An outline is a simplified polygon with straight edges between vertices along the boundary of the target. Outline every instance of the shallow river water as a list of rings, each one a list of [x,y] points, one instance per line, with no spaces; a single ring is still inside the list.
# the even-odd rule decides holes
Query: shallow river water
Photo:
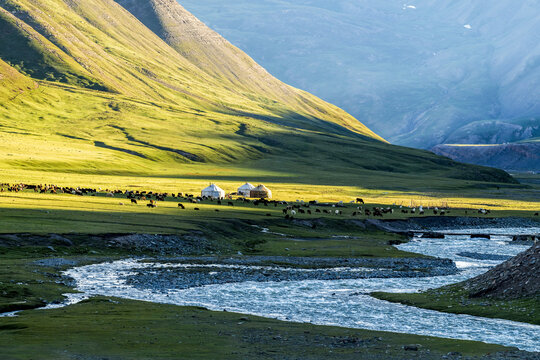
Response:
[[[371,298],[368,293],[375,291],[402,292],[414,292],[458,282],[482,273],[501,262],[506,257],[514,256],[527,249],[527,246],[509,244],[511,237],[502,235],[486,239],[472,239],[467,235],[453,235],[443,239],[414,238],[411,242],[398,246],[403,250],[452,259],[460,270],[457,275],[419,278],[400,278],[340,280],[323,280],[268,282],[243,282],[178,289],[155,290],[152,286],[135,288],[127,283],[126,278],[137,274],[139,270],[151,271],[182,267],[186,264],[160,264],[129,260],[85,266],[69,270],[65,273],[76,280],[78,289],[83,293],[69,300],[75,302],[85,296],[103,295],[173,304],[202,306],[212,310],[225,310],[292,321],[348,327],[436,336],[459,339],[475,340],[517,347],[523,350],[540,351],[540,326],[510,321],[444,313],[396,304]],[[485,255],[491,260],[483,260],[459,255],[467,252]],[[211,268],[214,273],[231,267],[217,264]],[[486,229],[482,232],[505,234],[501,229]],[[517,229],[504,229],[509,233],[524,232]],[[540,229],[527,229],[527,233],[540,232]]]

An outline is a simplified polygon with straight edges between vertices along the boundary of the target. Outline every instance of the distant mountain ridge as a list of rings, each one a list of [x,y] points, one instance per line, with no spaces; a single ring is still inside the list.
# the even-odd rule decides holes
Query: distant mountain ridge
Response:
[[[540,43],[536,34],[540,33],[540,0],[530,0],[517,2],[509,0],[494,1],[440,0],[415,1],[339,0],[330,2],[321,0],[261,0],[256,2],[245,0],[218,1],[214,0],[183,0],[183,5],[213,28],[219,31],[286,82],[303,88],[343,108],[392,143],[428,149],[437,144],[461,142],[453,134],[461,133],[465,127],[474,122],[500,120],[508,124],[525,117],[532,117],[540,125]],[[513,141],[502,138],[501,142]]]

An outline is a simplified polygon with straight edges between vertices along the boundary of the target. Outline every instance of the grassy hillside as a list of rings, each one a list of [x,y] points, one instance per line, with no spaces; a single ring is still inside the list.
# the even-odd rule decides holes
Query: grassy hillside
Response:
[[[244,181],[269,181],[275,184],[319,184],[318,196],[326,196],[344,186],[386,189],[454,189],[474,186],[470,181],[491,182],[513,182],[512,178],[502,171],[460,164],[428,152],[389,145],[347,113],[311,95],[283,84],[218,35],[207,28],[173,1],[121,1],[133,14],[112,0],[69,2],[58,0],[6,0],[1,3],[0,25],[4,34],[0,48],[2,79],[11,79],[1,95],[0,163],[4,170],[4,181],[35,181],[57,182],[68,182],[72,185],[89,184],[79,174],[136,176],[145,180],[133,181],[140,186],[153,183],[152,178],[160,177],[160,187],[169,187],[165,179],[197,179],[203,183],[213,180]]]

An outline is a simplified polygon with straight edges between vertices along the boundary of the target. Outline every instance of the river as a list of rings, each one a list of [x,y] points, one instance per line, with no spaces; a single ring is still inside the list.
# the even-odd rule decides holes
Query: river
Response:
[[[527,246],[510,244],[511,237],[503,234],[524,233],[523,229],[482,229],[484,233],[499,234],[488,239],[472,239],[467,235],[450,235],[443,239],[432,239],[415,237],[411,242],[397,246],[402,250],[452,259],[460,270],[457,274],[446,276],[403,278],[375,278],[344,280],[317,280],[266,282],[251,281],[210,285],[181,289],[176,288],[158,289],[152,286],[133,286],[126,280],[141,271],[170,271],[174,269],[194,267],[186,264],[149,263],[138,260],[124,260],[73,268],[64,273],[77,281],[77,288],[84,294],[72,295],[68,303],[77,302],[82,298],[94,295],[102,295],[180,305],[202,306],[212,310],[225,310],[297,322],[307,322],[318,324],[426,335],[458,339],[474,340],[510,346],[529,351],[540,351],[540,326],[504,320],[444,313],[391,303],[373,298],[368,293],[376,291],[399,292],[414,292],[458,282],[481,274],[504,260],[526,250]],[[209,270],[206,276],[212,276],[221,271],[231,271],[231,265],[211,264],[206,266]],[[538,228],[528,228],[525,232],[530,233],[540,232]],[[354,269],[340,268],[331,271],[354,271]],[[299,271],[284,268],[280,271]]]

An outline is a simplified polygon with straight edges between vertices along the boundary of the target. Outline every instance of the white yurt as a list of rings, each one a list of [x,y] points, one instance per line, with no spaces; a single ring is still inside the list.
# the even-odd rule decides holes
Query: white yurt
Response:
[[[245,183],[245,184],[238,188],[237,191],[238,195],[248,197],[250,197],[250,191],[256,187],[249,183]]]
[[[201,195],[203,197],[207,197],[217,199],[221,199],[225,197],[225,191],[216,185],[212,184],[206,188],[202,190]]]

